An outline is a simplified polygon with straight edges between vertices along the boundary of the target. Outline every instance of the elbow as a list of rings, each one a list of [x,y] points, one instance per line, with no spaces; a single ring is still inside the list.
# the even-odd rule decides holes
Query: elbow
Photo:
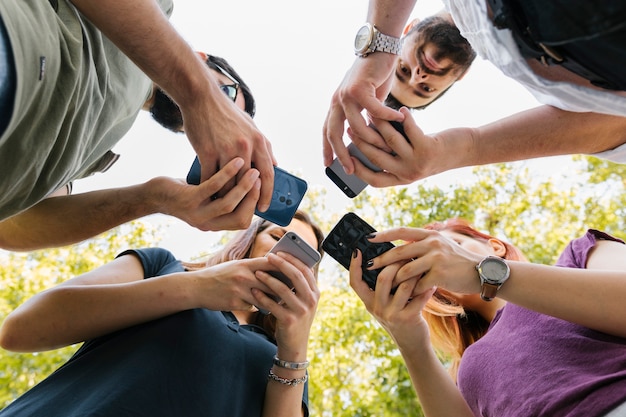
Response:
[[[16,332],[13,330],[14,326],[10,317],[7,317],[0,328],[0,347],[5,350],[17,352],[20,351],[19,346],[19,337],[16,336]]]
[[[34,352],[35,350],[32,345],[32,341],[24,331],[26,327],[20,324],[18,319],[9,315],[4,321],[0,327],[0,347],[5,350],[15,352]]]

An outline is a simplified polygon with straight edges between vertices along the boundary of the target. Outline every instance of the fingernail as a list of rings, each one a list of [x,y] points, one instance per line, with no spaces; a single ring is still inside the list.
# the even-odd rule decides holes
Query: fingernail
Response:
[[[374,262],[373,260],[368,260],[366,263],[366,265],[368,268],[373,266]]]
[[[353,258],[356,258],[358,255],[358,249],[355,249],[353,252]]]
[[[237,158],[234,163],[236,168],[240,168],[243,167],[244,163],[244,160],[241,158]]]
[[[367,239],[371,239],[375,237],[376,235],[375,233],[371,233],[365,236]]]

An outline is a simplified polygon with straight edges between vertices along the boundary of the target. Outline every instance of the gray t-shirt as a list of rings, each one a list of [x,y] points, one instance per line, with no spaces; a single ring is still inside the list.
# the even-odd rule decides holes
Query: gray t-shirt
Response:
[[[67,0],[51,1],[45,0],[2,0],[0,4],[0,14],[6,25],[13,51],[17,78],[13,116],[0,141],[0,220],[11,216],[35,204],[57,189],[76,179],[89,175],[97,170],[98,162],[123,136],[130,128],[151,90],[152,83],[148,77],[96,28]],[[162,9],[169,17],[173,7],[171,0],[159,0]]]

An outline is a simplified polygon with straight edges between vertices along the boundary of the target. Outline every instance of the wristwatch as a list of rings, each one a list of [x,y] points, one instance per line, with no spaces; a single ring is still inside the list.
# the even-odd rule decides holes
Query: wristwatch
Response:
[[[371,53],[380,51],[398,55],[401,50],[402,42],[400,38],[396,38],[382,33],[373,25],[366,23],[357,32],[354,43],[354,50],[356,55],[360,57],[365,57]]]
[[[487,256],[476,266],[479,276],[481,284],[481,291],[480,295],[483,300],[488,301],[492,301],[496,296],[498,290],[509,277],[510,273],[510,268],[503,258],[495,256]]]

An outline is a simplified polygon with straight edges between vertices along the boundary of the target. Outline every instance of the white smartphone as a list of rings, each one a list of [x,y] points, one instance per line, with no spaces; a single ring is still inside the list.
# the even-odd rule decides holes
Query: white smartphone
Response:
[[[317,263],[321,260],[321,254],[294,232],[289,231],[284,234],[268,253],[286,252],[295,257],[301,261],[310,268],[314,268]],[[270,274],[284,283],[290,288],[293,289],[293,285],[290,279],[281,272],[279,271],[271,271]],[[262,314],[269,314],[269,311],[257,307]],[[276,301],[279,301],[275,295],[267,294]]]

